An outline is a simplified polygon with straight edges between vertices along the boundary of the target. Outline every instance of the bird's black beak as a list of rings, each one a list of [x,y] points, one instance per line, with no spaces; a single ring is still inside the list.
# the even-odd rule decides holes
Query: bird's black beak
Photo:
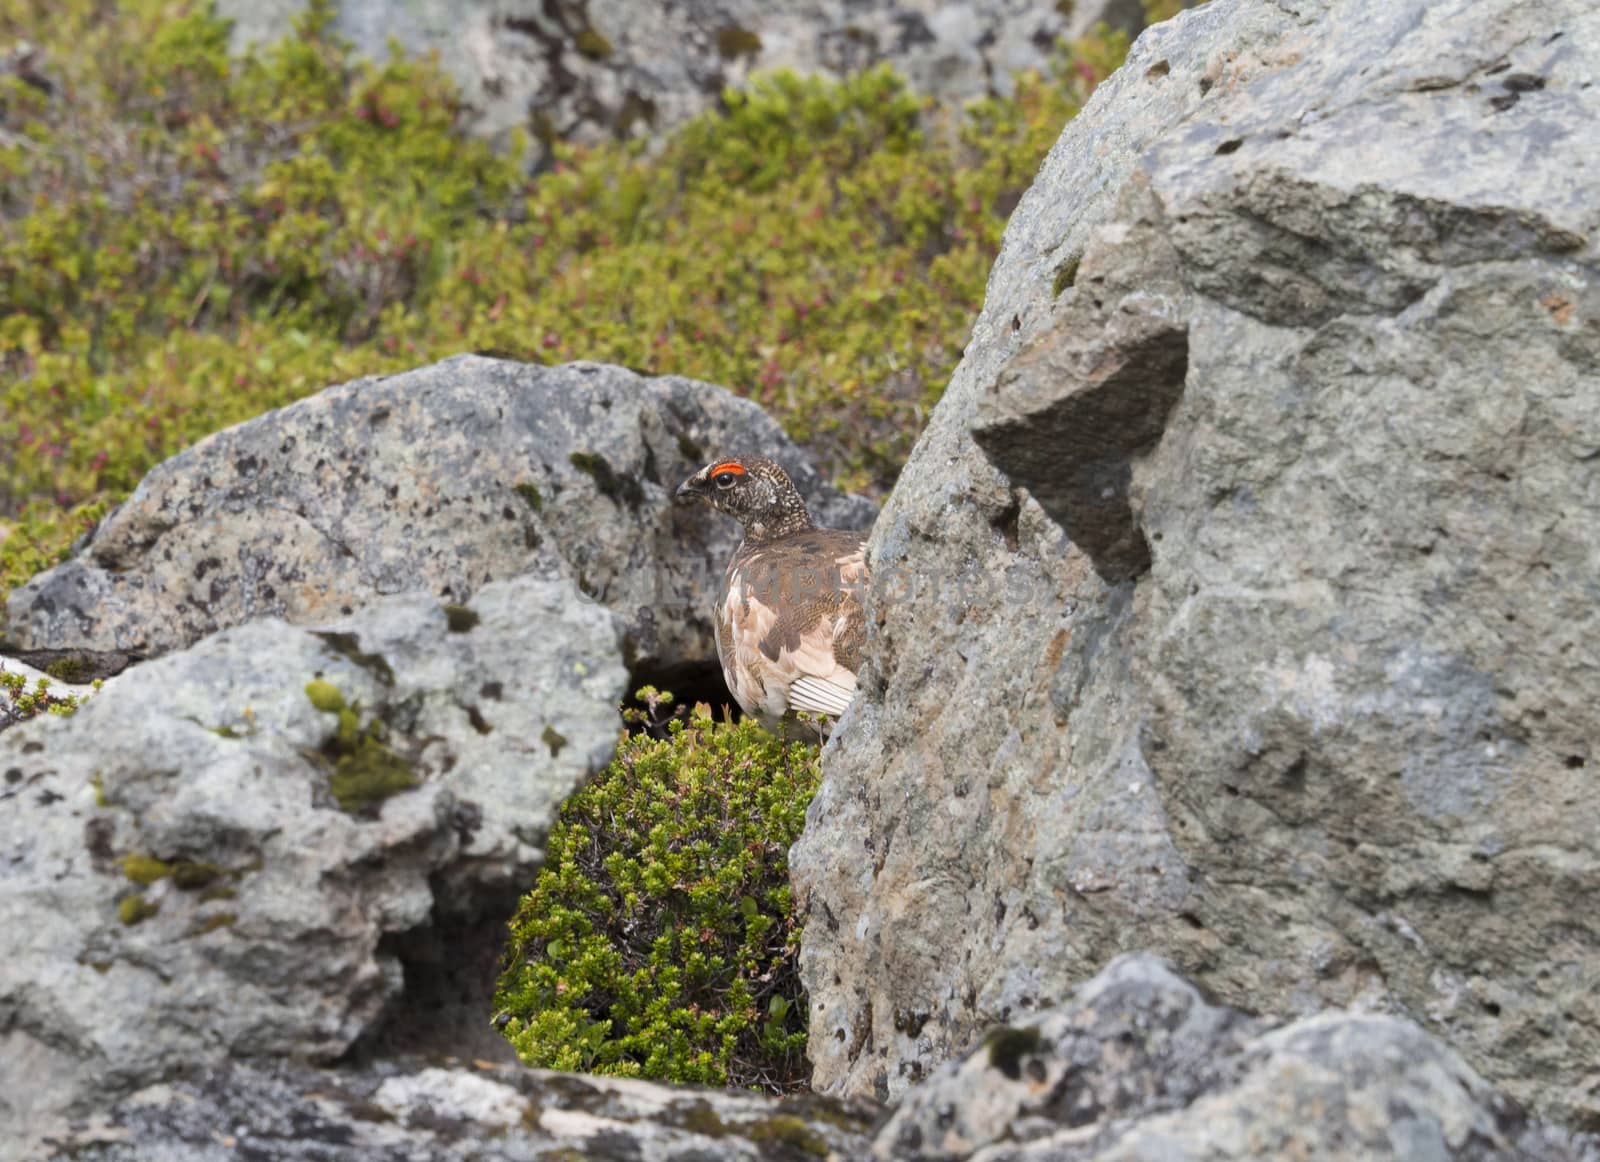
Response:
[[[698,473],[685,480],[677,489],[675,495],[676,502],[680,504],[691,503],[699,499],[703,494],[704,481]]]

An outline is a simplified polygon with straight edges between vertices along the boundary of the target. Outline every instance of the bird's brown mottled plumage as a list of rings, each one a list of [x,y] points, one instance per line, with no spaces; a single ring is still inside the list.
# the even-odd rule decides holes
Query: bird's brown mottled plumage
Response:
[[[865,632],[862,596],[867,577],[862,532],[817,528],[791,480],[779,465],[765,458],[728,456],[714,460],[679,487],[679,499],[701,500],[742,522],[746,534],[728,565],[714,620],[720,660],[728,686],[741,709],[774,731],[792,737],[817,737],[819,726],[800,723],[798,716],[836,718],[853,698]]]

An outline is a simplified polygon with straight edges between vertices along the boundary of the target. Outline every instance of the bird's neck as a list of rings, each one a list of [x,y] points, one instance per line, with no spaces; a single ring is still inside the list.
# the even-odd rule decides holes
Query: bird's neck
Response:
[[[802,508],[800,510],[747,519],[744,523],[744,541],[746,545],[755,546],[771,543],[776,540],[815,528],[815,524],[807,512]]]

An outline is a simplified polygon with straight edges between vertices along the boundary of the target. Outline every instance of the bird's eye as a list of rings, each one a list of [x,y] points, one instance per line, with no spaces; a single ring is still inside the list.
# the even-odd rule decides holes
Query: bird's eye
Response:
[[[722,472],[713,477],[714,483],[720,488],[730,488],[735,483],[736,477],[734,473],[730,472]]]

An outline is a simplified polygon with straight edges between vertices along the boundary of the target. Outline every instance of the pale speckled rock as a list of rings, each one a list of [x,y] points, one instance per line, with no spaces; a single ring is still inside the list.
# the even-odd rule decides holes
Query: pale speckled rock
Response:
[[[337,0],[334,27],[366,57],[386,59],[392,38],[414,56],[434,52],[461,87],[478,132],[495,136],[519,127],[584,142],[663,131],[715,106],[725,86],[743,83],[752,71],[784,68],[840,77],[888,60],[920,90],[946,102],[1010,90],[1015,72],[1047,68],[1059,38],[1081,36],[1101,20],[1132,32],[1144,23],[1140,0],[1076,0],[1066,15],[1054,0],[796,0],[780,4],[743,0]],[[234,21],[233,46],[270,42],[284,35],[304,0],[218,0],[219,13]]]
[[[691,1089],[618,1078],[558,1074],[478,1063],[428,1063],[406,1058],[352,1068],[316,1069],[288,1062],[265,1064],[235,1063],[141,1090],[73,1126],[62,1126],[38,1158],[103,1162],[230,1162],[244,1156],[261,1162],[530,1162],[576,1158],[641,1162],[707,1162],[711,1159],[848,1161],[865,1157],[879,1110],[870,1103],[811,1098],[782,1100],[734,1090]]]
[[[1228,1003],[1285,1015],[1351,1003],[1414,1018],[1525,1105],[1580,1126],[1600,1126],[1600,932],[1588,903],[1600,890],[1600,816],[1589,810],[1600,727],[1600,495],[1595,388],[1600,372],[1600,10],[1573,0],[1532,7],[1503,0],[1316,0],[1278,5],[1219,0],[1144,34],[1129,60],[1067,129],[1013,217],[965,358],[878,522],[870,547],[877,630],[862,685],[791,863],[807,925],[802,967],[812,996],[811,1052],[823,1090],[897,1096],[996,1022],[1051,1007],[1120,950],[1156,948]]]
[[[873,1157],[908,1162],[1143,1162],[1326,1159],[1576,1162],[1597,1157],[1596,1142],[1533,1125],[1522,1110],[1472,1072],[1454,1052],[1410,1022],[1385,1016],[1328,1012],[1281,1027],[1208,1002],[1197,989],[1153,956],[1121,956],[1077,992],[1070,1002],[1019,1028],[1001,1027],[966,1059],[943,1067],[903,1101],[874,1142]]]
[[[17,1133],[105,1106],[115,1095],[229,1059],[335,1060],[357,1043],[501,1043],[486,1030],[487,986],[508,911],[542,860],[541,842],[560,804],[589,772],[609,759],[621,724],[615,705],[625,691],[618,618],[561,582],[526,578],[488,585],[452,617],[428,595],[396,596],[319,630],[261,619],[120,675],[72,718],[29,721],[0,735],[0,929],[19,935],[0,962],[0,1120]],[[316,677],[332,684],[420,782],[362,814],[345,813],[330,790],[337,716],[314,708],[305,688]],[[143,888],[128,873],[127,856],[156,858],[178,869]]]
[[[873,505],[829,489],[807,459],[758,406],[718,387],[675,377],[646,378],[613,366],[580,363],[547,368],[465,355],[397,376],[353,381],[209,437],[152,470],[129,499],[108,516],[73,557],[10,594],[8,635],[19,649],[78,647],[155,655],[263,615],[304,623],[335,619],[382,595],[420,589],[460,602],[489,582],[526,573],[564,577],[624,619],[629,667],[655,677],[716,667],[709,609],[739,530],[701,508],[674,506],[670,495],[681,480],[723,449],[768,455],[784,463],[825,524],[861,528],[873,519]]]

